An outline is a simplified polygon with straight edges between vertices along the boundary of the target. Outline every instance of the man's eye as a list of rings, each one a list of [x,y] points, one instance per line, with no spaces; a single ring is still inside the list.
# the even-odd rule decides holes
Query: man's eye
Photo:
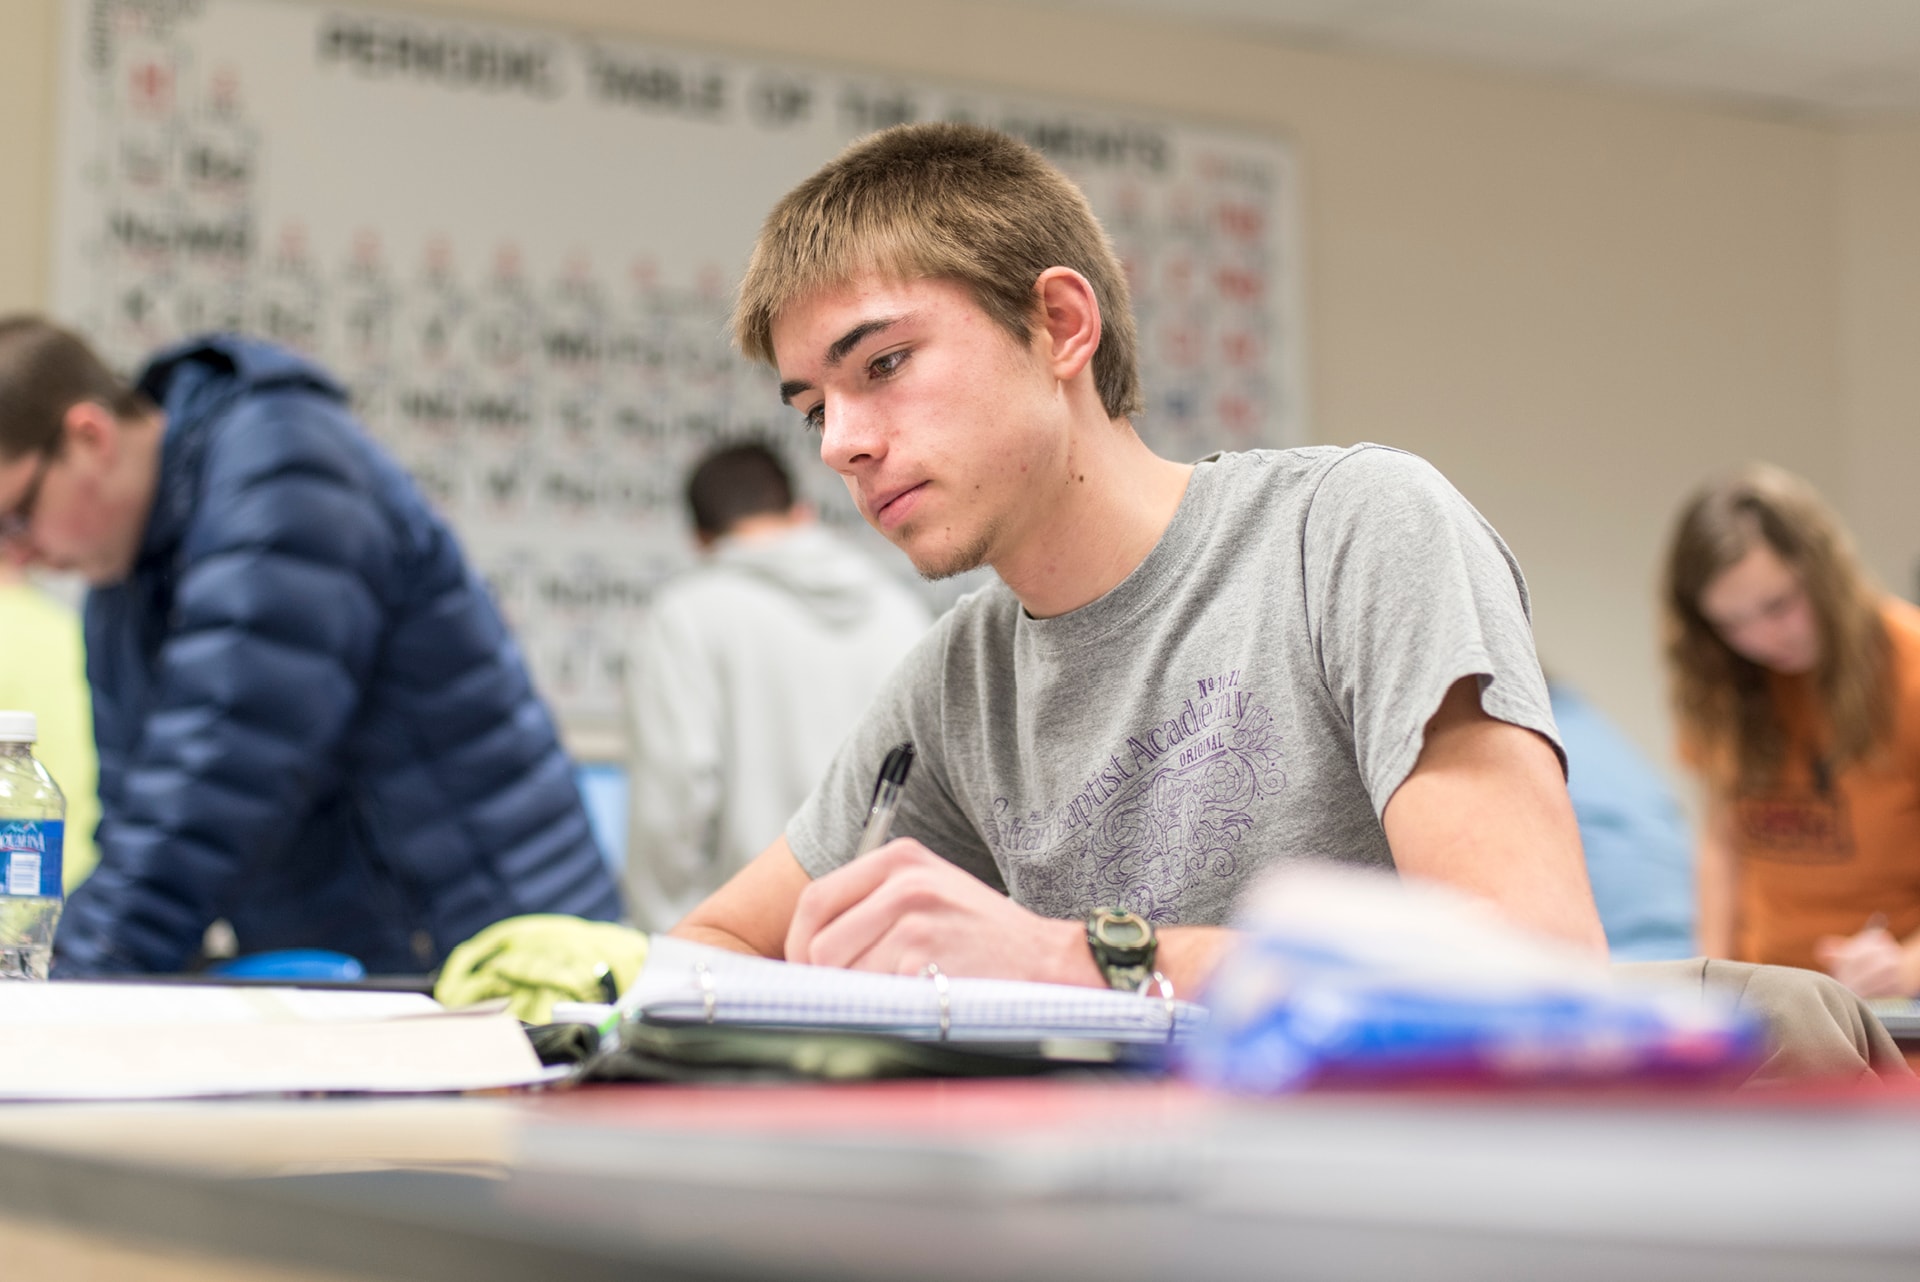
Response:
[[[806,426],[809,430],[817,433],[823,430],[825,414],[824,402],[806,411],[803,417]]]
[[[887,378],[896,373],[906,362],[910,354],[906,348],[885,353],[876,357],[869,363],[868,370],[871,376],[877,378]]]

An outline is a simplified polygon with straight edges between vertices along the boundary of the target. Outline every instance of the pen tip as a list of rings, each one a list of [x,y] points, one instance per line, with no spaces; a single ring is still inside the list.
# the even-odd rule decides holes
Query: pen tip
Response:
[[[911,742],[903,742],[889,752],[883,764],[881,775],[887,781],[896,785],[904,784],[915,755],[914,747]]]

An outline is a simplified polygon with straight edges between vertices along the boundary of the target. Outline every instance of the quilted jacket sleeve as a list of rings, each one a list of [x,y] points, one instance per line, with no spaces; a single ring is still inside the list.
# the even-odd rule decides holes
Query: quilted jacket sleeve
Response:
[[[125,763],[118,803],[102,818],[100,867],[70,900],[58,940],[61,975],[180,969],[249,869],[276,858],[317,796],[338,780],[335,752],[354,717],[380,644],[396,583],[405,574],[403,540],[376,501],[364,454],[346,448],[333,404],[295,390],[255,397],[221,426],[221,446],[209,451],[198,500],[175,561],[172,605],[152,668],[143,718]]]

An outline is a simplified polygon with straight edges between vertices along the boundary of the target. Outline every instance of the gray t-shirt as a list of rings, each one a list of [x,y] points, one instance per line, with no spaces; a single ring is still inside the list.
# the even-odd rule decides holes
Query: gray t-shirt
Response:
[[[1159,924],[1219,924],[1229,920],[1239,892],[1258,871],[1303,856],[1392,868],[1379,814],[1419,757],[1424,727],[1455,680],[1477,674],[1488,714],[1556,739],[1548,695],[1532,645],[1526,589],[1517,563],[1491,526],[1428,463],[1398,450],[1365,445],[1227,454],[1199,464],[1161,541],[1119,586],[1062,617],[1035,620],[999,582],[963,599],[906,658],[786,830],[791,849],[813,877],[846,863],[860,834],[876,771],[890,745],[910,739],[918,753],[892,832],[912,837],[1046,917],[1077,918],[1104,904],[1136,910]]]

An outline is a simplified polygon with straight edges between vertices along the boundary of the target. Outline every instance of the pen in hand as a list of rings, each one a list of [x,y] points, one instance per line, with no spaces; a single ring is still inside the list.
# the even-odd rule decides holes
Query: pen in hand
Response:
[[[881,767],[874,789],[868,816],[854,854],[857,858],[875,849],[887,841],[899,798],[914,758],[914,749],[910,741],[898,745],[889,751]]]

